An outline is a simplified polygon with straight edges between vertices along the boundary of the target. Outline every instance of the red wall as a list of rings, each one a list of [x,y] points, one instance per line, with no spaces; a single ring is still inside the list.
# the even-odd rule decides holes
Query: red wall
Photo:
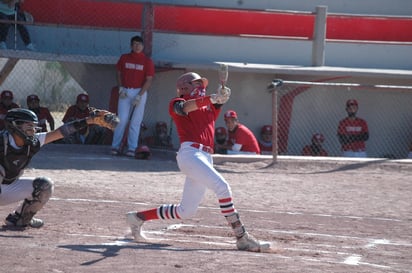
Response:
[[[311,39],[313,32],[314,14],[235,10],[159,5],[155,5],[154,10],[155,18],[154,31],[202,34],[225,35],[240,35],[244,34],[251,35],[299,37]],[[24,8],[33,15],[36,23],[45,23],[94,27],[113,28],[142,29],[141,21],[143,9],[143,4],[107,2],[103,1],[61,0],[38,0],[36,1],[25,1]],[[329,15],[327,21],[327,39],[387,41],[412,42],[412,18],[397,18],[346,16]]]

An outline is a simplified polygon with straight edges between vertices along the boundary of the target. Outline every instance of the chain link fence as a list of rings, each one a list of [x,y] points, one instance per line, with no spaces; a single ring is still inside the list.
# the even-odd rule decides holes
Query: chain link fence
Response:
[[[369,131],[369,138],[366,142],[366,152],[368,157],[381,158],[407,158],[412,144],[412,111],[404,111],[409,108],[412,103],[412,86],[371,85],[355,83],[333,83],[290,81],[281,81],[279,86],[274,85],[270,87],[277,98],[273,109],[277,109],[275,125],[277,129],[278,147],[278,154],[289,155],[301,155],[305,146],[311,144],[312,138],[319,134],[324,138],[322,145],[327,152],[329,156],[342,156],[341,145],[337,135],[339,122],[348,115],[345,108],[347,100],[356,100],[358,104],[358,110],[356,116],[363,119],[367,122]]]
[[[81,93],[87,93],[70,75],[59,62],[54,62],[34,60],[19,60],[15,65],[13,70],[10,72],[1,85],[1,91],[6,90],[12,91],[14,95],[14,102],[23,108],[27,108],[27,95],[36,94],[40,99],[40,106],[47,107],[55,120],[56,128],[62,124],[62,119],[65,112],[69,106],[75,104],[77,95]],[[0,67],[4,67],[9,60],[5,58],[0,58]]]

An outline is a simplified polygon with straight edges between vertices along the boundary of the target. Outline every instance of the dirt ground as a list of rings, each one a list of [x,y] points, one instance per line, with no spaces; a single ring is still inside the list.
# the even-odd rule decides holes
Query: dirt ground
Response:
[[[179,172],[173,152],[155,151],[151,160],[145,161],[107,155],[110,148],[103,146],[86,146],[49,144],[39,153],[26,171],[24,176],[48,176],[56,182],[54,196],[37,216],[46,222],[42,229],[12,229],[0,226],[0,272],[12,273],[25,272],[45,273],[76,272],[142,272],[149,273],[160,272],[337,272],[412,272],[412,162],[374,161],[316,161],[298,158],[294,159],[280,158],[273,167],[268,159],[244,164],[221,160],[215,165],[231,185],[236,206],[249,232],[259,239],[272,242],[276,253],[254,253],[238,251],[230,229],[219,211],[217,201],[212,192],[208,191],[195,218],[183,221],[152,221],[145,224],[145,233],[150,239],[148,243],[133,243],[125,219],[125,213],[131,210],[141,210],[156,207],[164,203],[178,203],[185,177]],[[0,207],[0,217],[5,217],[17,204]]]

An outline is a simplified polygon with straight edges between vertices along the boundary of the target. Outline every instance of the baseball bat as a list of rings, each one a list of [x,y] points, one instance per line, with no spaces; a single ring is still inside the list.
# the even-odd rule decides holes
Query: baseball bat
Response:
[[[128,123],[127,124],[125,130],[123,134],[122,140],[119,149],[119,153],[122,154],[123,154],[123,150],[127,143],[129,129],[130,125],[133,116],[134,110],[135,112],[136,105],[134,105],[129,115]]]
[[[224,88],[227,82],[228,78],[228,66],[224,64],[220,64],[220,66],[218,72],[219,78],[222,88]]]

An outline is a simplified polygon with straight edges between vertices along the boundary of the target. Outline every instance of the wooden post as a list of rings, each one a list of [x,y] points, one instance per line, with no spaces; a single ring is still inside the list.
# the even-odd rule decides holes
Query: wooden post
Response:
[[[152,55],[153,43],[153,39],[154,17],[154,8],[153,3],[145,3],[144,6],[142,18],[142,37],[144,41],[144,52],[146,56],[151,57]]]
[[[324,66],[325,62],[325,44],[326,36],[327,14],[327,6],[316,6],[316,13],[314,29],[312,49],[312,66]]]
[[[8,76],[12,71],[16,65],[19,60],[18,58],[9,58],[5,64],[0,72],[0,86],[6,80]]]

